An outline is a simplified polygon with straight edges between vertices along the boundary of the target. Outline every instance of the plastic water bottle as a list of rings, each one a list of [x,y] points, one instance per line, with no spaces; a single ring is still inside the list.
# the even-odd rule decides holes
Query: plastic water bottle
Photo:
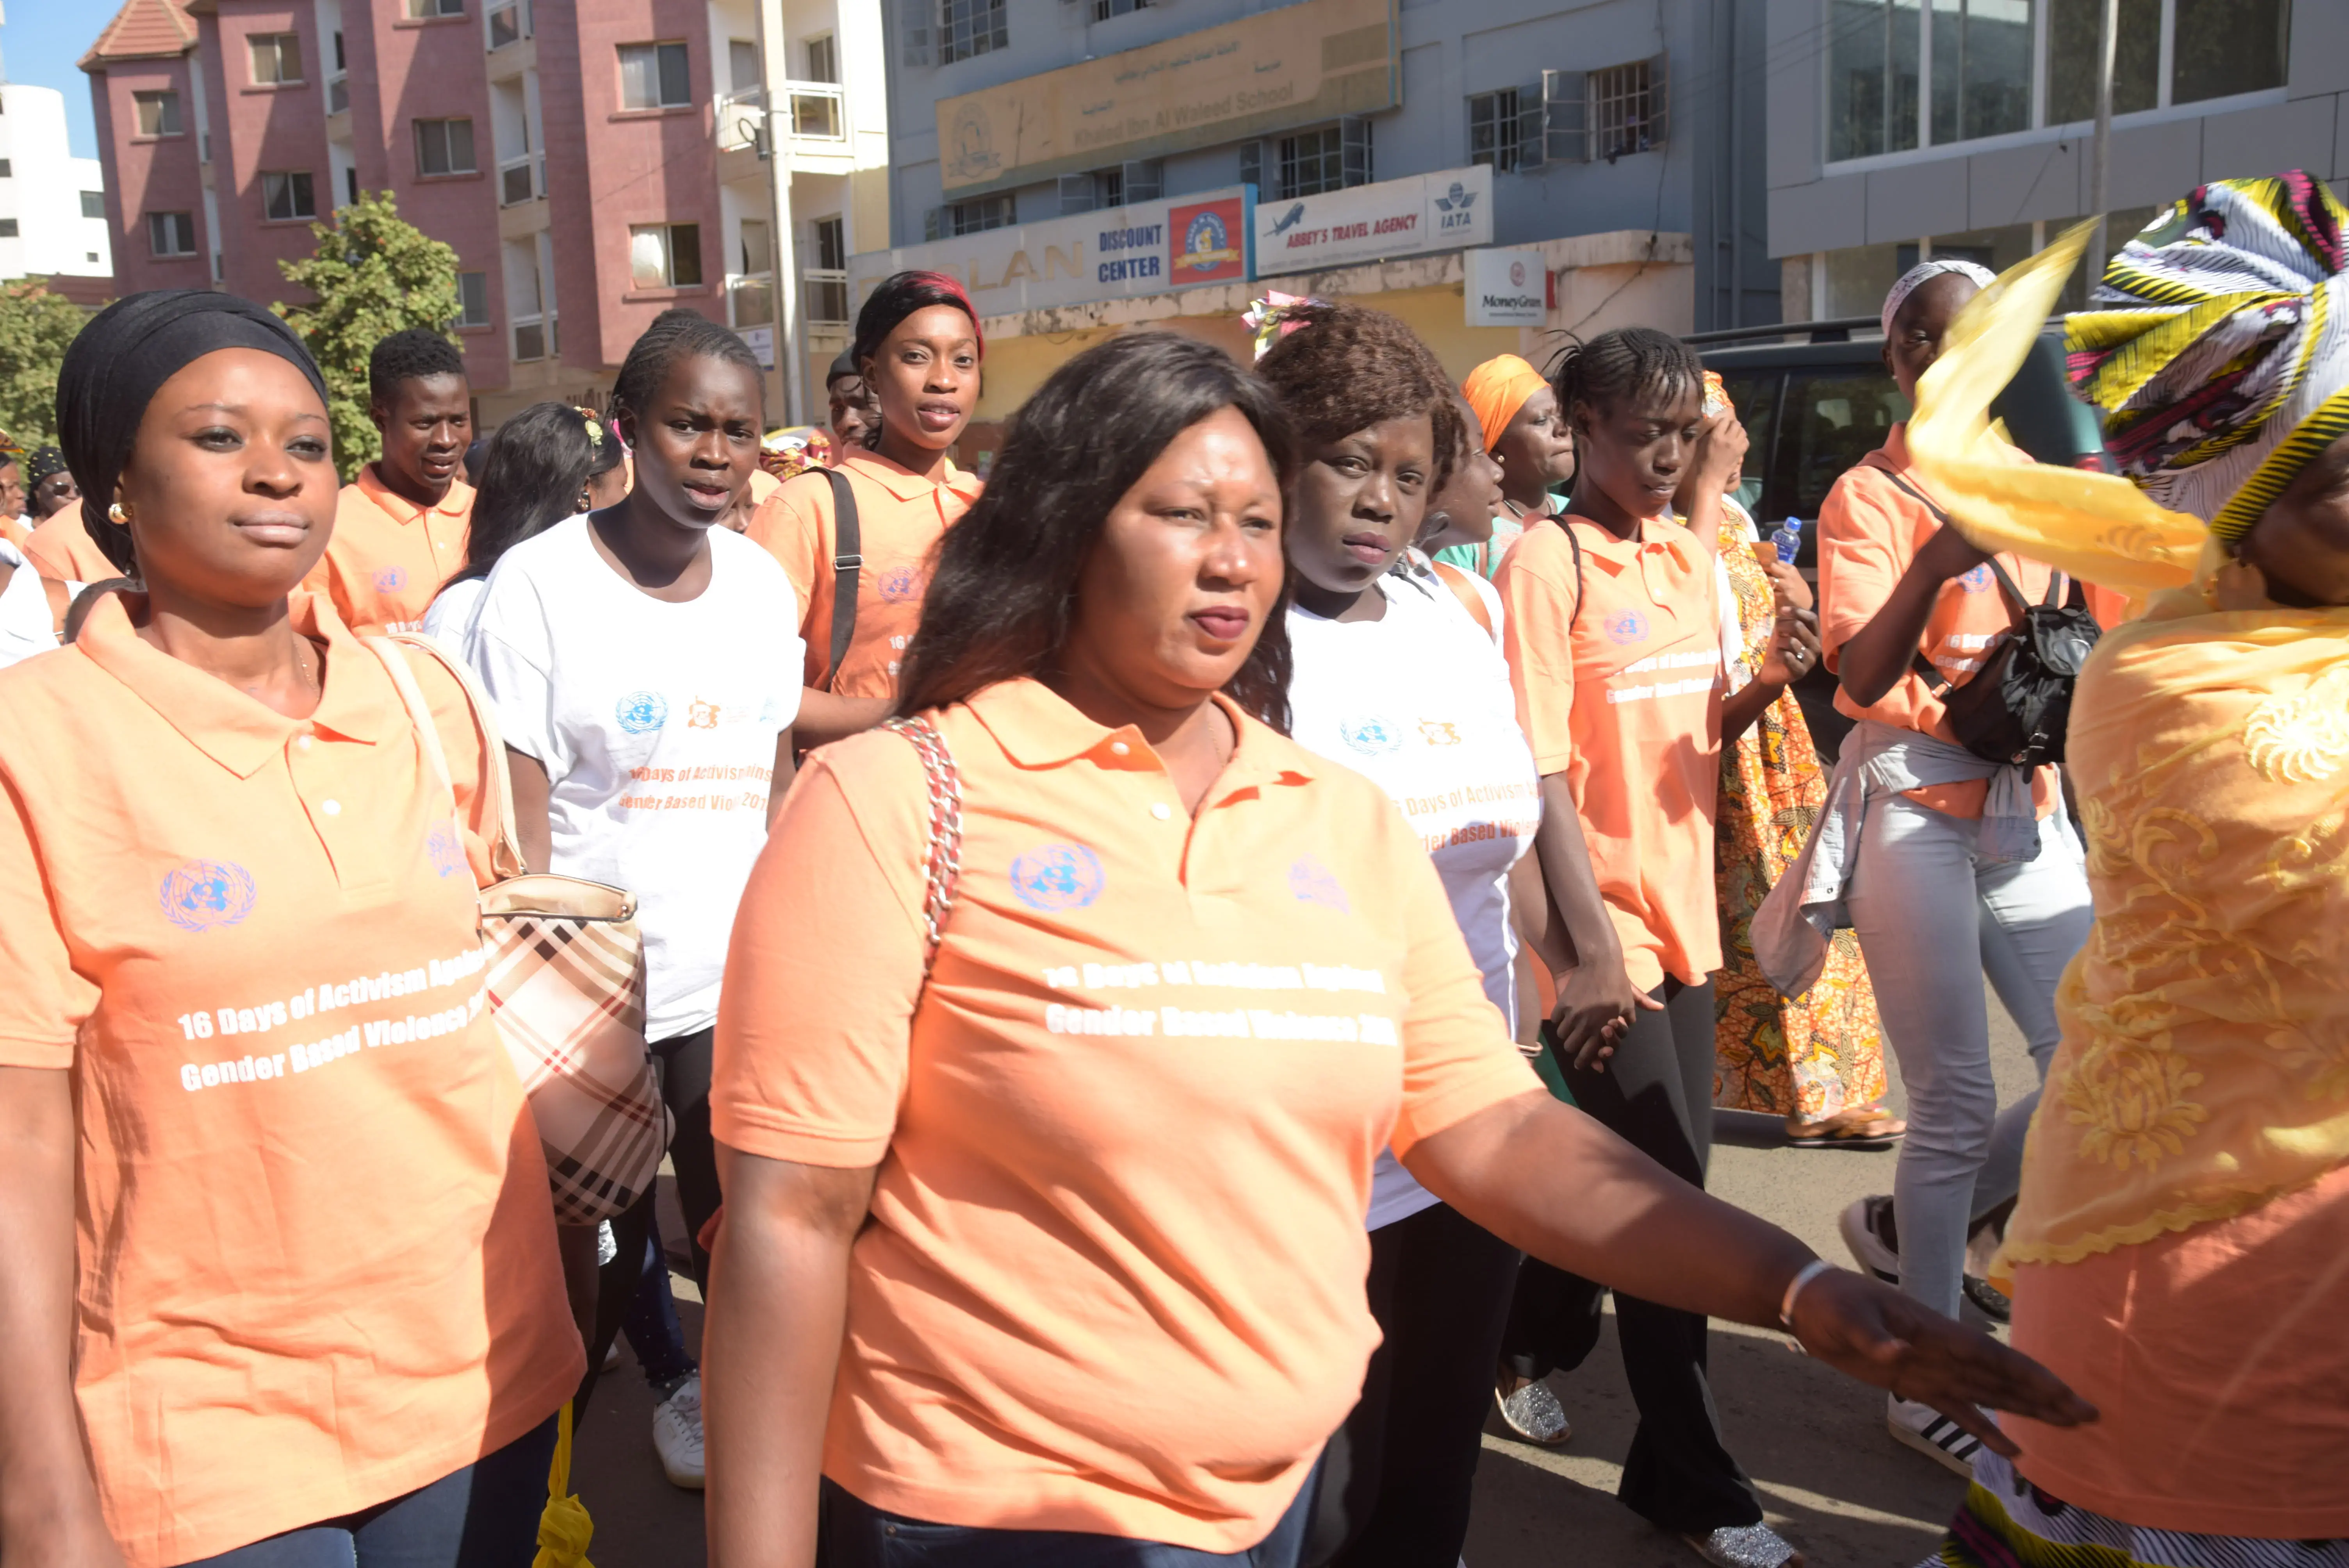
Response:
[[[1795,562],[1799,550],[1803,522],[1800,517],[1790,517],[1770,535],[1780,562],[1791,565]]]

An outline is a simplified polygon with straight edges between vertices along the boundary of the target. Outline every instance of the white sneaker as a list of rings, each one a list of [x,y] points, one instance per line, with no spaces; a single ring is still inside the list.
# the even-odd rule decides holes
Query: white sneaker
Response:
[[[1893,1200],[1888,1195],[1874,1195],[1855,1200],[1838,1216],[1838,1229],[1848,1250],[1860,1267],[1882,1282],[1898,1287],[1900,1278],[1899,1253],[1885,1236],[1890,1226]]]
[[[698,1373],[689,1375],[667,1398],[657,1407],[653,1419],[653,1441],[669,1482],[681,1489],[700,1490],[705,1486],[704,1440]]]
[[[1922,1453],[1961,1476],[1971,1477],[1973,1461],[1983,1445],[1969,1432],[1928,1405],[1888,1395],[1887,1428],[1894,1439]]]

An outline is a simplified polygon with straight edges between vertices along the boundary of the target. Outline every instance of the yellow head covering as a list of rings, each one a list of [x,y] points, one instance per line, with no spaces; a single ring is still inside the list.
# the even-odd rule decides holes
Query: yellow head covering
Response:
[[[1488,453],[1497,445],[1510,422],[1534,395],[1547,386],[1544,378],[1528,362],[1517,355],[1504,355],[1484,362],[1473,370],[1463,384],[1463,394],[1478,418]]]

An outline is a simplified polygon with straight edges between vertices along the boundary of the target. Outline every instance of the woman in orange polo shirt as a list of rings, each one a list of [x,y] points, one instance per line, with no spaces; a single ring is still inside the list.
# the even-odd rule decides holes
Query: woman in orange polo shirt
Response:
[[[1859,722],[1845,744],[1829,796],[1847,779],[1865,798],[1845,847],[1847,914],[1877,986],[1878,1009],[1908,1097],[1908,1126],[1891,1194],[1860,1198],[1843,1212],[1839,1228],[1858,1262],[1939,1312],[1958,1312],[1969,1236],[2016,1195],[2036,1088],[2001,1111],[1991,1060],[1984,975],[2018,1026],[2042,1078],[2062,1034],[2054,1004],[2058,980],[2085,940],[2093,919],[2084,850],[2064,810],[2055,767],[2026,771],[1985,762],[1955,743],[1942,697],[1981,664],[1982,651],[2019,618],[1998,574],[2036,603],[2050,591],[2052,568],[2009,552],[1993,560],[1939,521],[1930,484],[1910,473],[1904,425],[1894,425],[1885,444],[1837,480],[1819,517],[1819,600],[1827,660],[1841,678],[1836,707]],[[1885,302],[1883,360],[1911,403],[1952,319],[1991,277],[1972,263],[1935,260],[1906,273]],[[1889,1400],[1887,1429],[1895,1439],[1970,1474],[1974,1441],[1924,1402]],[[1967,1294],[1999,1316],[2005,1304],[1978,1283]]]
[[[546,1171],[523,1094],[486,1011],[475,876],[488,868],[473,822],[483,742],[454,680],[431,659],[407,660],[436,714],[457,791],[453,815],[384,660],[407,655],[355,639],[325,600],[295,590],[325,545],[337,496],[322,377],[291,331],[258,305],[207,290],[132,294],[95,317],[68,351],[59,377],[59,422],[88,518],[137,561],[144,588],[100,598],[74,645],[0,673],[0,1336],[12,1349],[0,1393],[0,1533],[10,1559],[53,1568],[511,1567],[532,1554],[559,1410],[585,1368],[566,1297]]]
[[[1539,1253],[1683,1307],[1792,1326],[1813,1352],[1860,1375],[2084,1416],[2038,1369],[1670,1175],[1542,1090],[1488,1000],[1425,851],[1380,787],[1287,739],[1282,495],[1293,439],[1266,389],[1210,345],[1150,333],[1116,338],[1071,359],[1014,418],[988,497],[947,539],[900,703],[912,729],[865,734],[814,753],[787,799],[739,912],[720,1012],[712,1107],[727,1193],[705,1329],[711,1561],[806,1565],[822,1534],[833,1568],[920,1559],[926,1563],[1294,1564],[1317,1453],[1355,1400],[1376,1332],[1365,1305],[1366,1207],[1381,1148],[1475,1222]]]
[[[1713,875],[1720,746],[1744,732],[1816,655],[1806,615],[1782,604],[1778,633],[1751,682],[1727,694],[1715,556],[1669,512],[1690,468],[1705,493],[1718,495],[1739,454],[1714,441],[1701,446],[1702,369],[1685,344],[1652,328],[1608,332],[1561,357],[1557,395],[1573,427],[1579,468],[1571,512],[1527,529],[1496,579],[1506,611],[1505,640],[1522,722],[1543,779],[1544,815],[1537,852],[1578,965],[1557,978],[1557,1055],[1576,1102],[1688,1184],[1702,1187],[1709,1162],[1715,1026],[1711,975],[1723,961]],[[1723,1443],[1705,1377],[1707,1328],[1702,1315],[1618,1290],[1619,1343],[1640,1419],[1618,1495],[1633,1511],[1687,1539],[1708,1563],[1775,1568],[1797,1554],[1765,1525],[1753,1489]],[[1597,1339],[1599,1292],[1592,1284],[1532,1260],[1521,1274],[1498,1393],[1578,1361]]]
[[[957,468],[947,453],[966,428],[979,397],[983,338],[974,307],[958,282],[944,273],[908,271],[890,277],[864,303],[850,351],[872,396],[878,428],[867,449],[849,447],[834,468],[797,475],[760,508],[745,531],[782,562],[802,607],[799,630],[806,647],[806,687],[793,733],[805,748],[870,727],[892,711],[905,650],[919,618],[936,542],[981,492],[979,479]],[[841,550],[834,474],[843,480],[855,504],[859,548]],[[840,618],[841,593],[853,587],[847,621]],[[843,554],[859,558],[854,570],[838,564]]]

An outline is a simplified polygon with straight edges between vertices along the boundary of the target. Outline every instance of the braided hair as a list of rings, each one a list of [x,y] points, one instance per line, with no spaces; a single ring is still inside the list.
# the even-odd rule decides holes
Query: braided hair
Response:
[[[632,345],[616,379],[610,399],[612,417],[640,416],[652,404],[673,366],[682,357],[709,356],[747,368],[760,387],[763,407],[764,378],[757,357],[737,334],[691,310],[680,307],[661,312]]]
[[[1387,420],[1424,417],[1431,421],[1436,461],[1427,487],[1430,496],[1443,488],[1460,455],[1461,427],[1454,387],[1432,352],[1404,323],[1389,314],[1349,303],[1316,303],[1289,308],[1285,318],[1300,327],[1279,337],[1257,363],[1257,373],[1278,392],[1303,448],[1324,446]]]
[[[1610,330],[1585,343],[1569,343],[1552,362],[1551,378],[1561,413],[1575,424],[1578,403],[1598,412],[1651,393],[1674,394],[1685,387],[1702,385],[1702,366],[1695,351],[1676,336],[1651,327],[1636,326]]]

